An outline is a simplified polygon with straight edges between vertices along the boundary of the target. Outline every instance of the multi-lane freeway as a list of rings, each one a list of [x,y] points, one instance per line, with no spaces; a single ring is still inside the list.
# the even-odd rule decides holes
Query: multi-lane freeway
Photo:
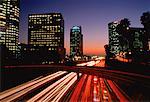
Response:
[[[102,69],[98,69],[82,67],[77,70],[76,71],[75,67],[69,69],[69,73],[68,71],[59,71],[49,75],[45,76],[40,76],[37,78],[25,83],[0,93],[0,102],[12,102],[17,101],[38,102],[56,102],[60,101],[81,102],[109,102],[113,101],[128,102],[138,99],[139,98],[133,98],[134,95],[135,95],[136,96],[141,95],[143,100],[150,100],[146,97],[143,96],[147,94],[139,91],[135,94],[133,95],[132,92],[129,92],[125,91],[125,86],[120,84],[120,83],[125,84],[127,84],[127,87],[130,87],[130,84],[141,82],[142,87],[147,88],[148,91],[150,89],[148,79],[149,81],[150,77],[131,73],[127,73],[123,72],[113,71]],[[99,67],[104,68],[105,64],[104,60],[97,60],[79,64],[77,65],[78,67],[83,66],[101,66]],[[73,70],[73,72],[70,71]]]

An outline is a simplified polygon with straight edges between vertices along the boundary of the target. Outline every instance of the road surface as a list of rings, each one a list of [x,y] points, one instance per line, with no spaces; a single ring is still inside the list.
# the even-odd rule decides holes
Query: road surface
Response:
[[[128,102],[133,101],[131,94],[131,92],[129,93],[120,87],[120,86],[122,84],[123,80],[128,86],[129,88],[129,83],[134,83],[138,80],[149,79],[149,76],[146,76],[122,72],[112,71],[108,71],[100,72],[98,71],[102,69],[95,69],[91,67],[91,69],[89,68],[82,68],[80,69],[83,73],[78,72],[78,73],[74,72],[60,71],[54,73],[46,76],[41,76],[35,79],[21,85],[17,86],[13,88],[0,93],[0,102],[10,102],[17,101],[38,102],[47,102],[51,101],[56,102],[60,101],[79,102],[110,102],[114,101],[121,102]],[[78,66],[100,66],[101,68],[105,68],[105,61],[100,59],[101,60],[92,61],[84,63],[78,64]],[[135,94],[136,96],[143,94],[142,97],[147,94],[140,93],[140,91],[138,90],[139,93]],[[115,79],[116,77],[117,81],[109,78],[103,76],[108,76],[113,78]],[[97,72],[102,73],[104,73],[102,75],[94,74]],[[95,72],[93,75],[89,71]],[[147,84],[147,88],[149,91],[149,87]],[[89,73],[84,73],[86,70]],[[138,76],[141,77],[137,79]],[[121,84],[120,85],[120,80],[121,80]],[[144,88],[142,85],[143,89],[144,89],[145,85]]]

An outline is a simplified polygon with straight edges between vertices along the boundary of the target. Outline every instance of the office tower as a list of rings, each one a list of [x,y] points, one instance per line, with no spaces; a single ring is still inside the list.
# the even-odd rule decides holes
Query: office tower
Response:
[[[64,21],[62,15],[59,13],[48,13],[46,14],[33,14],[29,15],[28,32],[29,36],[28,34],[28,42],[29,44],[33,44],[35,46],[48,46],[52,49],[49,50],[54,50],[59,47],[64,47]]]
[[[70,55],[73,56],[83,56],[83,38],[81,26],[73,26],[70,31]]]
[[[19,34],[19,15],[20,11],[19,4],[19,0],[1,0],[0,3],[0,44],[4,45],[14,54],[16,53],[18,44]]]
[[[28,44],[31,46],[33,46],[33,49],[31,50],[42,49],[43,51],[43,55],[44,53],[45,52],[55,52],[60,55],[60,56],[64,58],[65,54],[64,43],[64,20],[61,14],[62,13],[46,13],[42,14],[30,14],[28,20]]]
[[[109,36],[109,42],[110,52],[114,54],[119,54],[120,50],[119,39],[119,33],[117,31],[117,25],[121,22],[118,21],[114,21],[116,22],[112,22],[108,24],[108,28],[109,32],[108,30]]]
[[[131,46],[130,50],[132,51],[133,49],[134,53],[136,51],[146,51],[147,49],[147,43],[145,39],[146,35],[144,28],[140,28],[130,27],[130,32],[131,36],[130,41],[131,39]]]

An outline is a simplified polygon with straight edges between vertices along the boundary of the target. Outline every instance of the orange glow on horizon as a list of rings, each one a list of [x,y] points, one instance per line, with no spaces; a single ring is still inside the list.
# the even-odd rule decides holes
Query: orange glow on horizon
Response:
[[[105,53],[104,48],[99,48],[95,47],[97,48],[86,48],[83,50],[85,55],[105,55]]]
[[[105,49],[103,48],[91,47],[87,47],[89,48],[84,48],[83,51],[84,55],[105,55]],[[70,48],[68,47],[66,47],[66,54],[70,54]]]

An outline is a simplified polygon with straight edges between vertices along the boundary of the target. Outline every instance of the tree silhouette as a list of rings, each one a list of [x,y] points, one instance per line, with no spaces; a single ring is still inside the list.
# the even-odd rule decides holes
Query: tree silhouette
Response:
[[[110,48],[110,46],[106,44],[107,45],[104,45],[106,55],[106,59],[112,58],[116,56],[115,55],[114,53],[111,53]]]
[[[145,36],[143,40],[144,41],[145,41],[144,45],[145,43],[145,48],[143,49],[148,50],[148,39],[150,42],[150,12],[144,12],[140,19],[141,23],[141,25],[142,23],[144,27],[146,32]]]
[[[150,12],[144,12],[143,15],[142,14],[140,21],[141,19],[141,24],[143,24],[145,28],[149,28],[150,26]]]
[[[130,21],[126,18],[124,18],[124,20],[123,18],[117,26],[116,30],[119,35],[119,43],[121,47],[120,51],[125,52],[126,50],[127,52],[130,45],[130,37],[131,39],[130,34],[130,29],[129,31]]]

